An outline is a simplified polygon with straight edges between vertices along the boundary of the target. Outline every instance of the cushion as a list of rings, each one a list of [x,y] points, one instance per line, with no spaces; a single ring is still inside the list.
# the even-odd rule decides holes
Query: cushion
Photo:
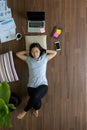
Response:
[[[18,76],[16,72],[14,64],[13,55],[12,51],[10,51],[4,54],[1,54],[0,57],[0,82],[6,81],[9,82],[17,81],[18,80]]]
[[[39,43],[44,49],[47,49],[47,45],[46,41],[47,37],[46,35],[34,35],[36,36],[32,35],[34,36],[25,36],[26,50],[29,50],[30,43],[31,44],[35,42]]]

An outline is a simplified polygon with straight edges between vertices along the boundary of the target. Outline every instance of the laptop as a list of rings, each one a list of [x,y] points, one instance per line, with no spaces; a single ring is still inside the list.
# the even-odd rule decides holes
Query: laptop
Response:
[[[28,13],[27,11],[28,25],[28,32],[40,32],[40,29],[43,28],[45,29],[45,12],[35,12],[29,11]]]

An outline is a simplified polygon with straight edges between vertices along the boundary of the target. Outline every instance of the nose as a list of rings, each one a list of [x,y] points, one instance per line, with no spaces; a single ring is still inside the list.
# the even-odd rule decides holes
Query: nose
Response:
[[[33,57],[37,57],[37,53],[32,54],[35,56]]]

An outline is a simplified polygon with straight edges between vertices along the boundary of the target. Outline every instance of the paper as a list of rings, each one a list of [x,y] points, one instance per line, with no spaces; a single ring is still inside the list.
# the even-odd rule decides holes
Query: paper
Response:
[[[56,31],[53,36],[57,38],[59,35]]]
[[[0,37],[1,43],[2,43],[16,39],[16,26],[13,18],[9,18],[11,19],[8,19],[2,22],[0,22]]]
[[[4,11],[6,8],[6,4],[5,0],[0,0],[0,11]]]
[[[45,33],[45,28],[41,28],[40,31],[41,33]]]
[[[9,18],[11,19],[8,19],[2,22],[0,22],[0,31],[4,31],[14,28],[16,28],[16,26],[13,18]]]
[[[3,21],[12,17],[11,9],[9,8],[8,8],[4,11],[0,11],[0,21]]]
[[[13,18],[12,17],[11,8],[8,8],[7,4],[7,0],[0,0],[0,22],[1,20],[0,25],[0,39],[1,43],[2,43],[16,39],[16,26]]]
[[[16,39],[16,30],[15,29],[11,29],[11,32],[10,30],[4,31],[1,33],[0,34],[1,43],[2,43]]]
[[[62,31],[59,29],[57,29],[56,32],[60,35]]]

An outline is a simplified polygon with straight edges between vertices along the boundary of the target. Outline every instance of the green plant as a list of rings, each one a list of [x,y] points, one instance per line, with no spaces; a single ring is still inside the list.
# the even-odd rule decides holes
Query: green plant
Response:
[[[11,94],[10,87],[10,85],[5,81],[1,83],[0,84],[0,127],[2,127],[5,123],[6,126],[10,128],[11,127],[12,127],[10,116],[10,109],[15,109],[17,108],[13,105],[15,104],[10,104],[9,102]]]

